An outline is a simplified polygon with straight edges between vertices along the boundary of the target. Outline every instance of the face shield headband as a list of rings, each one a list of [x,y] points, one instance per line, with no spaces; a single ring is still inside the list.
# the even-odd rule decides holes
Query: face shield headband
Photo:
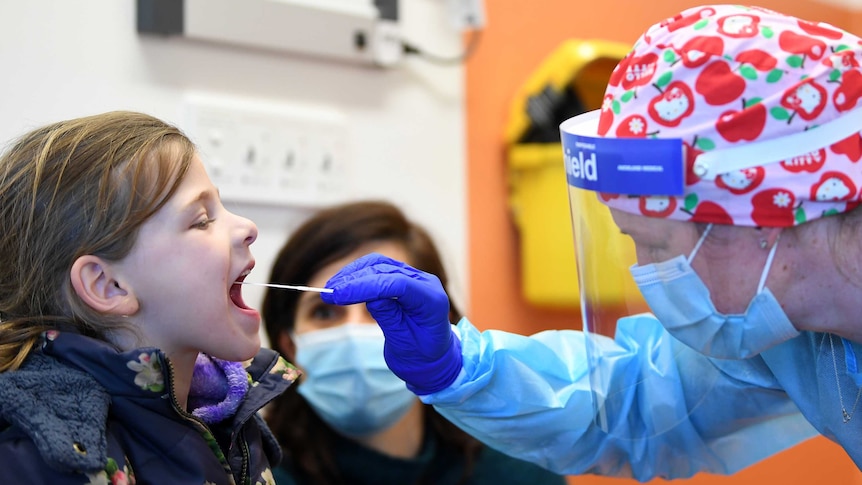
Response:
[[[646,196],[681,196],[685,195],[686,165],[686,147],[680,138],[605,138],[596,136],[601,110],[594,110],[569,119],[560,125],[567,181],[570,186],[599,193]],[[862,125],[862,109],[856,109],[815,128],[787,136],[703,152],[695,158],[689,170],[702,180],[714,180],[722,174],[776,163],[829,146],[859,132]]]

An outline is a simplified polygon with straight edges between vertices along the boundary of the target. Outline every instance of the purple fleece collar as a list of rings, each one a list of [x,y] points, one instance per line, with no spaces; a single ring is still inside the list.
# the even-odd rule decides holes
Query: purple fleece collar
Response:
[[[188,407],[192,414],[208,424],[218,423],[234,415],[248,391],[249,385],[248,376],[241,362],[226,361],[200,353],[197,358],[188,397]]]

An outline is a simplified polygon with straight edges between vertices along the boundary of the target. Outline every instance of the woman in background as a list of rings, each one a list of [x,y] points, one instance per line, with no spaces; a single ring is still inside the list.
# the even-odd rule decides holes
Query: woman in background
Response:
[[[346,306],[325,305],[318,294],[268,289],[262,311],[270,345],[303,369],[302,384],[291,388],[273,402],[267,413],[267,420],[285,451],[285,460],[273,473],[278,484],[452,484],[565,484],[564,478],[531,464],[509,457],[485,446],[441,417],[431,406],[424,405],[386,365],[383,355],[383,333],[363,304]],[[358,257],[375,251],[406,262],[437,276],[445,287],[448,280],[439,254],[427,231],[408,220],[398,208],[386,202],[366,201],[336,206],[319,212],[295,231],[279,253],[269,279],[274,283],[322,286],[337,270]],[[462,314],[450,303],[450,321],[458,322]]]

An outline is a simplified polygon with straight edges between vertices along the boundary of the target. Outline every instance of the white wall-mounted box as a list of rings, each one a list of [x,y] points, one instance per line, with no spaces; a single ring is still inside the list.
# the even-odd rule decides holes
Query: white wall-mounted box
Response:
[[[137,29],[142,33],[166,35],[239,46],[290,52],[310,56],[382,66],[394,65],[403,55],[398,22],[398,0],[137,0]]]

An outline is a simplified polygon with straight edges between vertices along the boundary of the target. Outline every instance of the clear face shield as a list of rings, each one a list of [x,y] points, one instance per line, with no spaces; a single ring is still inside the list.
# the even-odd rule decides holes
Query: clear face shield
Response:
[[[698,201],[696,192],[685,192],[686,161],[685,144],[678,138],[597,138],[599,110],[573,117],[560,125],[581,294],[581,305],[596,423],[605,432],[621,439],[646,440],[681,426],[713,393],[720,370],[703,356],[719,359],[746,359],[799,334],[765,284],[777,245],[749,262],[759,266],[759,279],[752,274],[747,283],[731,278],[721,279],[726,259],[701,257],[694,259],[708,235],[719,238],[717,226],[665,220],[674,211],[715,211],[716,205]],[[809,154],[859,134],[862,109],[855,109],[816,128],[783,136],[701,152],[692,162],[691,171],[700,179],[733,188],[734,178],[744,178],[773,164],[791,175],[799,170],[793,163],[802,154]],[[710,294],[738,295],[733,311],[748,301],[743,313],[725,314],[715,310]],[[789,217],[797,217],[801,207],[786,204],[786,192],[769,190],[771,206]],[[831,196],[814,189],[808,205],[823,204],[819,210],[830,211]],[[604,202],[619,206],[627,205],[631,211],[611,210]],[[644,266],[638,266],[634,238],[638,243]],[[712,275],[708,289],[698,273]],[[749,210],[755,223],[759,206]],[[730,219],[725,211],[713,216]],[[611,202],[614,197],[631,198]]]
[[[698,373],[698,386],[687,386],[675,368],[677,352],[694,352],[680,344],[661,347],[663,355],[650,355],[651,368],[634,375],[623,375],[616,369],[636,367],[625,365],[625,360],[636,358],[629,353],[619,351],[613,339],[638,339],[638,331],[622,336],[617,333],[618,324],[636,322],[637,318],[655,318],[645,314],[650,311],[629,270],[638,262],[632,237],[622,233],[601,197],[629,197],[621,194],[639,194],[643,210],[659,212],[677,209],[669,206],[676,201],[666,196],[682,194],[684,182],[684,154],[682,141],[677,139],[616,138],[596,138],[599,111],[579,115],[563,123],[561,128],[580,287],[580,298],[596,424],[608,434],[622,439],[645,440],[667,432],[685,421],[710,390],[717,375],[715,368],[710,366]],[[653,341],[626,343],[627,348],[639,348],[639,352],[650,352],[659,348]],[[651,410],[649,416],[644,415],[643,409]],[[682,388],[688,393],[681,400]]]

